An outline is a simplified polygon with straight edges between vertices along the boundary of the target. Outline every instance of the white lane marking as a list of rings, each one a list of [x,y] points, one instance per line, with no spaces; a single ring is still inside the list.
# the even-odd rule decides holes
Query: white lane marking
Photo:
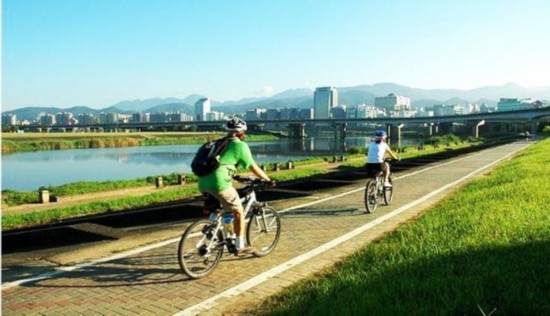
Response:
[[[6,283],[2,285],[2,290],[26,283],[33,282],[41,280],[50,278],[57,275],[67,272],[74,271],[83,268],[89,267],[97,264],[115,260],[120,259],[144,252],[150,250],[168,245],[173,243],[179,241],[180,237],[178,237],[155,244],[153,244],[146,246],[127,251],[111,256],[87,262],[81,263],[75,265],[64,267],[57,267],[54,271],[42,274],[35,277],[28,278]]]
[[[54,271],[41,274],[37,276],[18,280],[2,284],[2,290],[27,283],[34,282],[50,278],[61,274],[67,272],[73,271],[98,264],[123,258],[168,245],[180,241],[180,236],[169,240],[120,253],[115,255],[70,266],[54,268]],[[288,211],[313,205],[337,198],[354,193],[361,190],[365,190],[363,185],[362,187],[356,188],[338,195],[329,197],[282,210],[279,213],[287,212]],[[396,180],[433,169],[443,165],[450,164],[482,153],[478,153],[473,155],[461,158],[430,167],[425,168],[415,172],[401,176],[396,178]],[[524,148],[523,147],[513,152],[513,153]],[[490,149],[491,150],[495,150],[498,148]]]
[[[301,208],[317,204],[337,198],[339,198],[365,189],[365,186],[361,186],[342,193],[337,195],[328,197],[303,204],[294,206],[277,212],[282,213]],[[482,154],[480,153],[475,153],[477,154],[468,155],[465,157],[460,158],[443,163],[421,169],[414,172],[410,173],[397,177],[393,178],[393,179],[397,180],[421,173],[450,164]],[[489,151],[496,150],[497,148],[492,149],[487,150]]]
[[[316,248],[310,251],[281,264],[271,269],[210,298],[175,314],[175,316],[194,315],[207,310],[216,306],[216,301],[220,299],[234,297],[289,269],[314,257],[370,229],[423,202],[445,190],[475,175],[481,171],[509,157],[523,148],[520,148],[495,161],[492,162],[472,172],[461,178],[438,189],[385,215],[378,218],[343,235]]]

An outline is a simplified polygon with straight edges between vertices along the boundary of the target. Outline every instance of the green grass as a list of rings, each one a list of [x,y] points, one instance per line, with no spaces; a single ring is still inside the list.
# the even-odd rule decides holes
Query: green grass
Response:
[[[200,144],[209,140],[221,137],[226,134],[219,132],[214,133],[206,132],[199,133],[193,132],[140,133],[53,133],[49,134],[31,133],[20,134],[6,133],[2,133],[2,153],[7,154],[19,152],[74,149],[103,148],[170,145]],[[271,134],[247,134],[247,141],[271,141],[279,139]]]
[[[38,211],[26,214],[2,215],[2,229],[7,230],[45,224],[79,216],[111,212],[175,200],[175,198],[170,191],[159,191],[152,197],[147,196],[122,199],[107,202],[82,204],[76,207]],[[73,183],[61,186],[53,186],[47,187],[51,195],[60,197],[118,189],[153,185],[157,176],[133,180],[97,182],[83,182]],[[279,172],[273,172],[273,164],[269,164],[268,173],[272,179],[280,182],[308,177],[329,172],[322,165],[328,166],[330,159],[326,157],[315,157],[293,162],[298,168]],[[2,192],[2,203],[10,206],[28,203],[38,203],[39,197],[38,192],[16,192],[7,190]],[[348,162],[344,166],[358,167],[364,165],[364,154],[347,155]],[[411,157],[443,151],[445,147],[420,151],[412,150],[406,154]],[[169,185],[177,183],[177,173],[168,175],[162,175],[164,184]],[[198,194],[198,190],[194,189],[178,197],[182,199]],[[197,178],[192,174],[185,174],[187,184],[193,184]],[[465,143],[453,146],[458,149],[472,144]],[[285,163],[281,163],[283,170]]]
[[[155,192],[155,193],[143,196],[137,196],[105,201],[82,204],[76,206],[60,208],[42,211],[38,211],[25,214],[14,214],[2,215],[2,229],[5,230],[51,223],[65,219],[81,217],[88,215],[109,213],[122,211],[134,208],[143,207],[182,199],[195,196],[199,193],[197,189],[196,185],[186,185],[181,188],[173,190]]]
[[[496,308],[496,315],[550,315],[550,139],[546,139],[497,168],[489,175],[476,180],[432,209],[423,216],[374,243],[368,245],[336,266],[315,277],[300,282],[263,303],[255,314],[278,315],[476,315],[488,314]]]
[[[128,180],[104,181],[87,181],[77,182],[56,186],[48,186],[39,188],[39,190],[45,189],[49,191],[50,195],[58,197],[68,196],[121,189],[128,188],[135,188],[154,185],[157,177],[163,177],[163,185],[174,185],[178,183],[178,174],[172,172],[172,174],[153,176]],[[36,192],[31,192],[7,190],[2,190],[2,203],[9,206],[35,203],[39,203],[39,194]],[[192,174],[185,174],[186,181],[192,182],[196,181],[196,176]]]
[[[117,212],[135,208],[184,199],[195,196],[199,194],[196,184],[196,176],[192,175],[188,175],[186,179],[187,184],[180,189],[162,191],[162,190],[149,195],[132,197],[98,202],[86,203],[75,206],[39,211],[23,214],[12,214],[2,215],[2,230],[8,230],[51,223],[67,219],[96,214]],[[284,181],[311,176],[323,172],[323,170],[316,168],[306,168],[302,169],[295,169],[271,174],[272,179],[279,181]],[[168,179],[170,181],[163,180],[164,184],[174,184]],[[74,187],[70,192],[75,192]]]

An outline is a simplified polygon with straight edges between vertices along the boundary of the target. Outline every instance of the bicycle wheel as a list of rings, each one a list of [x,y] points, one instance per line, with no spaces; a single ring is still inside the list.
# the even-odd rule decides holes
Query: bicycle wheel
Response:
[[[211,273],[220,261],[224,251],[223,241],[223,235],[220,229],[216,236],[212,236],[213,225],[216,223],[206,219],[202,219],[197,221],[187,228],[182,237],[179,243],[178,250],[178,262],[183,272],[191,278],[196,279],[204,277]]]
[[[384,187],[383,190],[383,196],[385,204],[388,205],[392,202],[393,196],[393,183],[391,176],[388,178],[388,182],[392,185],[391,187]]]
[[[247,225],[246,236],[248,244],[254,247],[254,255],[260,257],[264,256],[272,252],[275,248],[279,240],[281,231],[281,223],[279,214],[272,207],[264,207],[254,211]]]
[[[364,200],[367,214],[368,213],[373,213],[377,206],[377,195],[376,182],[375,180],[372,180],[368,181],[366,186],[364,196]]]

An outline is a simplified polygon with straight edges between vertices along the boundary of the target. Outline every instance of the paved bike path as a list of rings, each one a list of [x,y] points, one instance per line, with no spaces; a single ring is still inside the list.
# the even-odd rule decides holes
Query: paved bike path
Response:
[[[385,233],[412,219],[458,187],[471,180],[474,175],[487,172],[501,159],[528,145],[524,143],[515,143],[494,148],[435,165],[428,165],[394,176],[395,194],[392,206],[380,206],[374,214],[364,214],[362,181],[353,183],[348,186],[327,190],[318,190],[314,196],[297,199],[290,199],[273,205],[280,209],[287,209],[292,206],[300,208],[283,213],[282,223],[283,231],[277,249],[265,258],[239,258],[225,255],[218,267],[209,277],[192,281],[182,274],[177,263],[177,232],[183,232],[184,226],[174,228],[174,239],[166,242],[161,246],[152,245],[129,254],[119,254],[110,260],[68,267],[66,272],[13,286],[3,282],[2,299],[2,315],[44,314],[49,315],[150,315],[195,314],[214,315],[228,313],[237,313],[248,307],[252,307],[263,299],[302,278],[313,275],[355,251],[367,242],[380,238]],[[23,266],[19,279],[30,279]]]

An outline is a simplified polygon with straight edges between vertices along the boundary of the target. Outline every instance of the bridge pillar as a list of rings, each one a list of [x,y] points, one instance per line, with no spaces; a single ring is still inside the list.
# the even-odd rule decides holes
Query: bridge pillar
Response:
[[[397,148],[401,148],[401,144],[402,132],[401,130],[404,125],[405,124],[397,124],[395,125],[391,124],[387,124],[388,143]]]
[[[334,139],[337,140],[341,140],[341,141],[345,140],[346,136],[347,127],[347,123],[340,123],[338,124],[333,124],[334,130]]]
[[[432,136],[434,133],[434,129],[435,129],[437,133],[437,125],[436,125],[433,123],[427,123],[423,125],[426,126],[428,130],[427,134],[430,136]]]
[[[530,132],[531,134],[535,134],[538,133],[539,127],[539,123],[537,122],[532,122],[528,124],[529,126]]]
[[[444,123],[438,123],[438,127],[440,135],[441,134],[449,134],[453,133],[453,124],[451,123],[446,122]]]
[[[301,138],[305,138],[306,136],[305,128],[306,124],[304,123],[292,123],[288,125],[288,133],[290,138],[295,138],[293,139]]]
[[[473,126],[473,137],[477,139],[478,137],[479,139],[479,127],[485,124],[485,120],[482,120],[476,123],[474,121]]]

